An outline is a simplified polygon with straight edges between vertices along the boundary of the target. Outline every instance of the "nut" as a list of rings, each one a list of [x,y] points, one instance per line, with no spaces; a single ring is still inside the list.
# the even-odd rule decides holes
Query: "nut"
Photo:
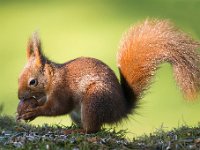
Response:
[[[21,100],[20,101],[18,105],[17,110],[18,116],[19,116],[23,115],[26,111],[27,110],[31,108],[37,108],[35,107],[39,106],[38,101],[35,99],[33,98],[29,98],[31,99]]]

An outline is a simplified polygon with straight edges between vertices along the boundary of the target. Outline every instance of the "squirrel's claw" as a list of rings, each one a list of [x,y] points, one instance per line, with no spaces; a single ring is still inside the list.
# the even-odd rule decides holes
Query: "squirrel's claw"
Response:
[[[17,115],[16,117],[16,121],[20,121],[21,120],[21,116]]]
[[[29,112],[30,113],[26,113],[21,116],[20,119],[22,119],[29,122],[30,121],[34,120],[37,116],[35,113]]]
[[[18,118],[21,119],[22,119],[29,122],[35,119],[39,114],[38,111],[39,113],[38,109],[34,108],[29,108],[31,109],[27,109],[25,113],[17,118],[18,120]]]

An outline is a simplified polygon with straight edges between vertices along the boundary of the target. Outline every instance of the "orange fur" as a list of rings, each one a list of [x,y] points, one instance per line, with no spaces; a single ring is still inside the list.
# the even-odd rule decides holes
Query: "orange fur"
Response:
[[[155,20],[146,20],[144,23],[131,27],[122,39],[118,56],[118,65],[122,75],[127,81],[137,96],[141,96],[146,89],[148,89],[151,79],[155,72],[159,64],[163,62],[169,62],[173,67],[174,75],[177,82],[184,94],[187,98],[191,99],[196,97],[199,91],[200,85],[200,56],[197,50],[200,46],[200,43],[194,40],[190,37],[172,25],[169,21],[165,20],[161,21]]]

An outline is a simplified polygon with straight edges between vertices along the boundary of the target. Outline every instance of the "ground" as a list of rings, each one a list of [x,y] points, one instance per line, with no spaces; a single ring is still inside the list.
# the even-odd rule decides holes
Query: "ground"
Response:
[[[151,134],[138,137],[128,141],[125,137],[126,131],[122,130],[117,132],[115,129],[103,129],[99,132],[95,134],[76,134],[64,135],[63,132],[64,129],[73,129],[77,127],[74,125],[67,127],[59,125],[57,126],[52,126],[44,125],[40,127],[33,126],[26,123],[22,123],[16,122],[13,117],[6,116],[0,115],[0,149],[14,149],[12,148],[25,149],[71,149],[75,150],[84,149],[146,149],[155,149],[159,150],[166,149],[200,149],[200,124],[195,127],[191,127],[183,126],[179,128],[171,130],[172,131],[165,132],[162,127]]]

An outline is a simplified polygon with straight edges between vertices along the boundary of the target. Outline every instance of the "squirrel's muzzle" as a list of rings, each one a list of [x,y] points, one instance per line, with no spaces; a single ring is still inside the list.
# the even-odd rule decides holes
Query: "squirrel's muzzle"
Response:
[[[29,99],[30,97],[29,91],[28,93],[27,91],[25,92],[23,91],[22,93],[19,89],[18,94],[18,99],[21,100]]]

